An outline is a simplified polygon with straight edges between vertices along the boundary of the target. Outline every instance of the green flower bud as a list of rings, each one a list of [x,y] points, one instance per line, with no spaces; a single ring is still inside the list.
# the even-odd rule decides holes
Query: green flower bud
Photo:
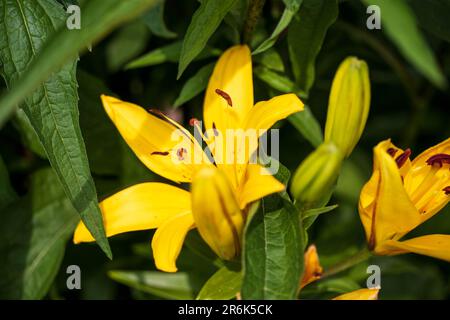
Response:
[[[323,143],[302,162],[297,169],[292,179],[292,184],[290,189],[291,193],[296,200],[298,206],[305,210],[323,205],[323,202],[328,199],[339,174],[342,162],[344,157],[342,152],[332,143]]]
[[[348,57],[340,65],[334,78],[330,94],[327,118],[325,130],[325,141],[334,143],[343,153],[346,157],[349,156],[360,138],[365,126],[369,111],[371,94],[370,90],[369,71],[366,62],[355,57]]]

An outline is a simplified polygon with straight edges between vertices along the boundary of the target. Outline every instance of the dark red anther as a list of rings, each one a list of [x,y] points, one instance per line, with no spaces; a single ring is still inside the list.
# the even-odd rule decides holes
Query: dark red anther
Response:
[[[388,154],[392,157],[394,157],[398,150],[394,148],[389,148],[387,151]]]
[[[429,165],[432,166],[437,165],[440,167],[442,167],[444,163],[446,164],[450,164],[450,155],[446,154],[437,154],[432,156],[425,162]]]
[[[229,94],[219,89],[217,89],[216,88],[215,93],[219,95],[226,100],[227,104],[231,107],[233,106],[232,101],[232,100]]]
[[[406,162],[410,156],[411,154],[411,150],[408,148],[400,155],[396,158],[396,161],[398,168],[401,168]]]
[[[450,186],[448,186],[444,188],[443,191],[444,191],[446,195],[450,195]]]
[[[180,161],[185,159],[184,158],[184,157],[187,152],[187,150],[186,149],[182,147],[181,149],[180,147],[177,151],[177,156]]]
[[[191,118],[189,121],[189,125],[191,126],[195,126],[196,125],[199,123],[199,120],[195,118]]]
[[[156,152],[152,152],[151,155],[160,155],[165,156],[169,155],[169,152],[165,151],[167,152],[162,152],[154,151]]]

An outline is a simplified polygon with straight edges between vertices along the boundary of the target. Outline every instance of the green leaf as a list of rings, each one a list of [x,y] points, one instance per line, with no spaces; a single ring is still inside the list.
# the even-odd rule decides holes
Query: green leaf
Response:
[[[220,269],[210,278],[208,280],[202,288],[198,295],[196,299],[199,300],[228,300],[236,297],[241,288],[242,280],[242,274],[239,266],[232,266],[229,264]]]
[[[48,78],[38,78],[45,81],[35,89],[31,96],[27,96],[22,107],[44,148],[51,164],[59,178],[67,195],[78,212],[89,230],[108,257],[112,256],[110,248],[104,231],[101,213],[98,206],[96,190],[90,171],[84,144],[78,121],[78,112],[77,107],[78,101],[76,75],[76,61],[72,60]],[[5,49],[0,52],[0,59],[3,63],[2,73],[6,80],[7,85],[11,90],[5,98],[13,96],[27,86],[33,76],[33,72],[46,72],[46,67],[55,66],[48,62],[55,59],[59,59],[59,54],[64,54],[62,43],[49,52],[52,41],[45,43],[58,27],[64,25],[65,15],[61,5],[55,2],[41,0],[33,2],[26,2],[22,0],[14,2],[2,0],[0,4],[0,11],[9,13],[5,22],[0,25],[1,32],[0,44]],[[35,64],[40,62],[45,55],[45,66]],[[10,35],[16,35],[14,41],[9,40]],[[18,28],[21,32],[13,32],[14,28]],[[8,103],[4,104],[0,110],[4,110]],[[86,11],[85,20],[89,21]],[[56,33],[56,38],[62,33]],[[40,33],[40,37],[33,36]],[[68,38],[73,34],[67,34]]]
[[[286,93],[291,93],[296,91],[295,84],[289,78],[284,75],[280,74],[262,66],[254,68],[254,72],[257,77],[261,80],[266,83],[271,87],[281,92]]]
[[[318,147],[323,141],[323,135],[321,127],[319,123],[312,113],[309,107],[305,105],[304,110],[301,112],[291,115],[288,119],[293,126],[303,135],[303,137],[309,141],[313,147]]]
[[[430,0],[426,1],[420,0],[409,0],[408,2],[411,6],[414,11],[420,25],[425,29],[441,39],[450,42],[450,28],[448,28],[448,22],[450,19],[450,1],[446,0]]]
[[[286,6],[280,19],[275,29],[272,33],[269,38],[262,43],[254,50],[253,55],[256,55],[263,52],[267,50],[273,46],[277,40],[279,36],[289,25],[292,19],[295,15],[299,9],[303,1],[304,0],[283,0]]]
[[[13,120],[13,123],[16,129],[20,132],[22,139],[23,144],[25,145],[32,151],[44,159],[48,159],[44,148],[36,132],[26,114],[20,107],[16,112],[16,115]]]
[[[315,64],[316,58],[322,46],[327,30],[334,22],[338,15],[338,7],[337,0],[304,0],[302,5],[299,11],[291,23],[288,32],[288,41],[289,53],[296,82],[298,88],[307,94],[314,83],[315,75]]]
[[[227,13],[233,6],[236,0],[223,0],[219,1],[213,0],[203,0],[193,16],[184,38],[179,61],[179,65],[177,79],[179,79],[186,68],[205,47],[208,40],[217,28]]]
[[[284,72],[285,68],[281,57],[279,53],[274,49],[269,49],[263,53],[254,57],[253,61],[258,63],[271,70],[280,72]]]
[[[190,283],[189,275],[182,272],[172,273],[168,273],[153,271],[123,271],[115,270],[108,273],[108,274],[113,280],[138,290],[166,299],[185,300],[194,298],[194,293]]]
[[[404,57],[420,72],[430,81],[437,86],[441,88],[446,87],[447,82],[439,67],[432,51],[428,45],[417,25],[416,19],[412,10],[404,0],[363,0],[368,5],[376,5],[380,7],[381,13],[382,29],[398,48]]]
[[[330,205],[332,206],[327,206],[319,208],[309,209],[302,213],[303,227],[307,231],[315,221],[319,215],[330,212],[338,207],[338,205]]]
[[[30,193],[26,196],[17,201],[1,212],[2,222],[0,229],[0,253],[3,258],[0,268],[0,299],[40,299],[44,297],[58,272],[64,253],[66,243],[80,219],[62,189],[57,177],[50,168],[39,171],[32,176]]]
[[[211,63],[201,68],[194,76],[187,80],[182,89],[179,95],[174,103],[174,107],[178,107],[190,100],[199,94],[206,89],[209,79],[214,69],[215,63]]]
[[[169,39],[177,37],[177,34],[169,30],[166,25],[164,21],[164,9],[165,1],[162,1],[152,8],[147,13],[143,15],[142,19],[146,24],[153,34],[160,37]]]
[[[169,45],[153,50],[134,60],[129,63],[125,66],[125,69],[131,69],[147,67],[167,62],[177,62],[180,56],[182,45],[182,41],[178,41]],[[197,58],[198,60],[201,59],[219,55],[220,51],[207,46]]]
[[[244,274],[241,294],[243,299],[295,299],[301,274],[303,269],[303,237],[301,229],[301,222],[296,208],[288,201],[278,195],[272,195],[261,200],[260,210],[253,216],[246,229],[244,242],[243,265]]]
[[[119,135],[117,130],[107,115],[100,100],[100,94],[113,95],[102,81],[82,70],[78,70],[77,75],[79,86],[78,92],[79,92],[80,125],[84,137],[91,171],[99,175],[117,175],[121,168],[121,161],[120,157],[111,157],[121,148]]]
[[[10,183],[9,174],[6,166],[1,156],[0,157],[0,209],[4,208],[12,202],[17,199],[17,195]]]
[[[53,7],[61,13],[62,7],[57,2],[41,0],[31,1],[18,0],[14,2],[1,0],[0,5],[1,12],[6,12],[7,5],[11,12],[6,16],[5,23],[0,24],[2,38],[0,47],[2,56],[11,51],[16,53],[15,60],[22,60],[21,66],[27,68],[15,77],[15,81],[11,81],[10,91],[0,99],[0,127],[4,123],[18,105],[35,90],[54,72],[58,70],[66,63],[74,58],[79,52],[84,50],[88,45],[97,41],[116,27],[129,20],[155,5],[160,0],[108,0],[96,0],[84,1],[82,8],[81,30],[69,30],[63,22],[57,31],[45,44],[41,49],[39,54],[31,62],[17,53],[28,47],[19,42],[13,41],[8,42],[15,48],[9,48],[4,36],[9,35],[29,37],[26,26],[33,27],[32,31],[41,34],[36,28],[43,24],[49,25],[49,17],[45,18],[44,8]],[[14,69],[9,60],[4,62],[5,73],[13,73]],[[24,21],[35,18],[35,23],[24,25]],[[32,37],[33,42],[42,42],[42,37]],[[5,28],[15,30],[19,27],[18,20],[22,31],[13,32]],[[64,11],[62,17],[66,17]],[[54,14],[55,10],[50,11]],[[10,22],[6,23],[9,18]]]

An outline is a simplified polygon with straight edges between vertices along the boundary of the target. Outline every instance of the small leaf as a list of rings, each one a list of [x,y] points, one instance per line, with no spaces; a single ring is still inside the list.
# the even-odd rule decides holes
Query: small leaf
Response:
[[[53,170],[49,168],[40,170],[32,176],[30,193],[26,196],[13,203],[2,212],[2,223],[0,227],[0,252],[3,259],[0,265],[0,272],[2,276],[0,280],[0,299],[40,299],[44,297],[51,285],[58,271],[64,255],[65,247],[67,241],[79,220],[78,215],[72,206],[70,201],[66,196]]]
[[[274,71],[282,72],[286,71],[281,57],[279,53],[274,49],[269,49],[263,53],[254,57],[253,61],[258,63],[267,68]]]
[[[363,0],[368,5],[376,5],[380,7],[381,13],[382,29],[386,34],[395,44],[406,59],[431,82],[440,88],[446,88],[447,82],[441,71],[432,51],[428,45],[418,27],[414,13],[404,0]]]
[[[242,274],[239,266],[232,266],[231,267],[229,263],[228,266],[225,266],[220,269],[210,278],[208,280],[202,288],[196,299],[199,300],[228,300],[236,297],[239,292],[241,288],[242,280]]]
[[[147,67],[167,62],[177,62],[180,56],[182,45],[182,41],[178,41],[171,44],[154,50],[132,61],[125,66],[125,69],[131,69]],[[220,51],[207,46],[197,58],[198,60],[210,57],[219,55]]]
[[[274,45],[277,40],[279,36],[289,25],[292,19],[299,9],[303,1],[304,0],[284,0],[286,7],[275,29],[272,33],[269,38],[262,43],[254,50],[253,55],[256,55],[265,51],[269,49]]]
[[[232,7],[237,0],[223,0],[219,1],[215,0],[203,0],[193,16],[183,41],[179,62],[179,65],[177,79],[179,79],[186,68],[205,47],[208,40],[217,28],[227,13]]]
[[[201,68],[194,76],[187,80],[182,89],[179,95],[174,103],[174,107],[178,107],[190,100],[199,94],[206,89],[209,79],[214,69],[215,63],[211,63]]]
[[[295,299],[301,274],[303,270],[303,243],[304,239],[301,229],[301,222],[296,208],[288,201],[278,195],[272,195],[261,200],[260,210],[256,213],[248,224],[245,233],[243,260],[243,266],[244,274],[241,294],[243,299]]]
[[[304,0],[299,11],[291,23],[288,32],[288,43],[290,59],[292,63],[293,72],[296,80],[297,87],[307,95],[314,82],[315,76],[315,64],[316,58],[322,46],[327,30],[334,22],[338,15],[338,7],[337,0]]]
[[[302,214],[302,218],[304,221],[304,219],[317,216],[321,214],[327,213],[337,208],[339,206],[337,205],[330,205],[332,206],[328,206],[320,208],[310,209],[306,211]]]
[[[125,271],[115,270],[108,273],[109,277],[118,282],[133,288],[162,298],[169,299],[182,300],[193,299],[194,297],[193,289],[191,287],[188,274],[182,272],[172,273],[168,273],[153,271]]]
[[[255,75],[261,80],[266,83],[271,87],[281,92],[286,93],[291,93],[296,91],[295,86],[291,79],[287,78],[286,76],[273,71],[265,67],[259,66],[254,69]]]
[[[321,127],[319,123],[312,113],[309,107],[305,106],[303,111],[295,114],[291,115],[288,119],[293,126],[303,135],[303,137],[309,141],[313,147],[318,147],[323,141],[323,135]]]
[[[160,37],[169,39],[177,37],[177,34],[169,30],[166,25],[164,21],[164,9],[165,1],[162,1],[156,5],[145,14],[141,18],[146,24],[149,28],[153,34]]]

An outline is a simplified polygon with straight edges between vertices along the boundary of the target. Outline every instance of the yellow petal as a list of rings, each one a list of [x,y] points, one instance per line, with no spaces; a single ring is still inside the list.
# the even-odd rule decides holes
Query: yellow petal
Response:
[[[160,225],[154,235],[152,241],[152,249],[156,267],[161,270],[167,272],[177,272],[176,260],[181,250],[183,243],[188,231],[194,227],[194,222],[192,214],[190,212],[174,216]]]
[[[445,154],[450,155],[450,137],[444,141],[428,149],[415,158],[411,164],[411,169],[405,177],[405,188],[410,196],[417,209],[421,214],[422,221],[425,221],[432,217],[449,203],[450,197],[445,193],[443,189],[450,185],[450,165],[443,163],[442,167],[437,164],[430,166],[427,162],[431,157],[440,154]]]
[[[192,184],[192,211],[196,225],[200,234],[205,241],[222,259],[229,260],[239,254],[244,222],[244,218],[243,214],[239,208],[236,198],[229,182],[225,174],[213,166],[209,166],[201,170],[196,174]]]
[[[250,49],[245,45],[238,45],[226,50],[219,59],[210,78],[206,92],[204,104],[204,118],[206,129],[212,129],[214,122],[214,127],[223,132],[227,128],[237,128],[246,116],[253,104],[253,92],[252,65]],[[231,100],[231,107],[225,97],[216,92],[217,89],[228,95]]]
[[[450,235],[433,234],[435,235],[431,235],[423,236],[403,241],[397,241],[391,240],[387,241],[383,247],[391,254],[399,254],[404,253],[411,252],[423,255],[429,256],[440,259],[450,262]]]
[[[386,152],[386,146],[390,144],[390,141],[385,141],[374,147],[374,172],[370,180],[363,188],[360,196],[359,211],[361,219],[365,228],[369,244],[372,249],[386,240],[394,238],[397,239],[414,228],[421,222],[419,214],[409,198],[404,188],[396,161]]]
[[[283,191],[286,187],[280,182],[265,168],[259,165],[255,164],[249,164],[246,169],[245,175],[237,193],[239,205],[240,209],[244,209],[246,205],[252,202],[262,198],[270,194]]]
[[[196,162],[197,158],[200,163],[204,157],[203,152],[194,139],[191,134],[173,121],[164,120],[152,115],[142,108],[134,104],[122,101],[112,97],[102,95],[102,100],[104,108],[126,142],[138,157],[149,169],[166,178],[176,182],[190,182],[192,178],[193,168],[191,164]]]
[[[323,268],[320,264],[318,253],[315,245],[310,245],[304,255],[304,271],[302,279],[300,284],[300,288],[304,287],[310,283],[317,280],[321,278],[323,272]]]
[[[189,192],[167,184],[159,183],[141,183],[123,190],[106,199],[100,203],[100,207],[103,217],[103,221],[107,237],[126,232],[151,229],[157,227],[170,218],[181,213],[191,212],[191,201]],[[74,243],[87,242],[94,241],[94,239],[81,221],[75,230],[74,239]]]
[[[378,294],[380,289],[369,289],[365,288],[367,289],[361,289],[357,290],[344,294],[341,295],[337,297],[333,298],[333,300],[377,300],[378,298]]]

